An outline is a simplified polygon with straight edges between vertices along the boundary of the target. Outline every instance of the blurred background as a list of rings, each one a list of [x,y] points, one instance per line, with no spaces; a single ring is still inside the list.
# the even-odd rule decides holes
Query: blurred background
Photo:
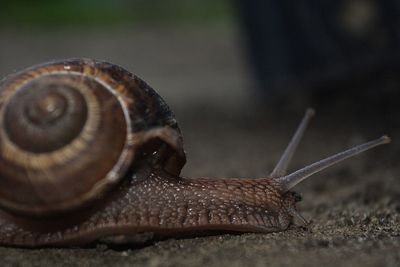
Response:
[[[168,103],[179,108],[183,104],[217,102],[222,105],[234,105],[243,95],[248,87],[245,72],[246,68],[238,31],[239,22],[236,16],[234,2],[227,0],[218,1],[208,0],[204,1],[184,0],[165,1],[127,0],[82,0],[40,1],[18,0],[2,2],[0,12],[1,33],[0,52],[0,72],[2,76],[30,65],[49,60],[73,57],[86,57],[104,60],[120,65],[144,79],[165,98]],[[225,89],[229,87],[229,94]]]
[[[278,240],[269,247],[269,235],[254,238],[254,250],[236,248],[236,244],[250,244],[246,236],[234,236],[228,241],[230,250],[223,245],[218,253],[210,254],[208,244],[198,239],[185,242],[190,248],[185,256],[172,251],[170,258],[167,249],[159,262],[174,260],[179,262],[198,260],[199,266],[208,265],[210,257],[227,261],[235,259],[245,265],[251,258],[252,266],[264,266],[265,262],[286,263],[291,261],[308,266],[337,266],[338,262],[353,261],[347,266],[358,266],[362,263],[375,263],[367,266],[398,265],[400,194],[399,174],[400,138],[400,79],[399,75],[400,29],[400,0],[304,0],[300,1],[280,0],[79,0],[13,0],[0,3],[0,77],[35,64],[56,59],[83,57],[107,61],[120,65],[143,79],[163,97],[175,113],[184,137],[188,161],[182,174],[190,176],[258,177],[267,175],[281,154],[307,107],[313,107],[318,111],[294,159],[292,170],[354,145],[387,134],[394,138],[391,145],[378,148],[330,169],[298,187],[305,195],[305,201],[301,203],[300,209],[306,217],[315,219],[314,235],[308,239],[296,234],[282,239],[280,235],[272,236]],[[153,260],[161,255],[155,246]],[[334,248],[327,258],[326,246]],[[45,263],[47,255],[38,254]],[[216,239],[215,247],[225,239]],[[335,231],[327,232],[330,224]],[[293,245],[287,245],[288,240],[293,240]]]
[[[184,134],[189,160],[186,170],[189,174],[216,175],[212,162],[220,161],[230,175],[246,175],[248,169],[265,170],[267,160],[257,160],[265,153],[258,145],[263,143],[273,156],[271,162],[277,158],[307,106],[317,109],[316,129],[329,136],[318,136],[322,141],[336,139],[352,144],[384,133],[395,134],[399,128],[398,109],[400,81],[398,77],[400,30],[400,2],[393,0],[331,0],[322,2],[315,0],[294,1],[284,0],[205,0],[201,1],[189,0],[68,0],[50,1],[13,0],[2,2],[0,10],[0,76],[49,60],[77,57],[85,57],[108,61],[122,66],[142,78],[161,95],[175,112]],[[243,168],[237,169],[238,161],[247,162]],[[208,161],[210,168],[198,168]],[[243,152],[251,160],[243,161]]]
[[[317,109],[321,122],[316,123],[331,133],[340,132],[338,128],[345,129],[346,135],[352,132],[352,128],[361,135],[391,133],[398,129],[399,78],[400,4],[395,0],[331,0],[321,3],[316,0],[293,1],[285,0],[216,0],[153,0],[76,0],[42,1],[15,0],[2,2],[0,10],[0,77],[43,61],[75,57],[85,57],[108,61],[122,66],[145,80],[162,96],[175,112],[183,130],[189,151],[203,151],[198,163],[209,158],[211,149],[221,149],[220,158],[226,149],[219,139],[210,141],[207,132],[217,132],[220,136],[233,135],[240,129],[250,134],[259,130],[284,131],[290,136],[288,129],[277,127],[289,127],[300,118],[308,105]],[[234,136],[239,148],[248,147]],[[210,143],[210,149],[201,149],[204,143]],[[234,166],[238,159],[233,158],[230,165]]]
[[[0,46],[0,74],[3,76],[17,69],[48,60],[73,57],[89,57],[112,62],[121,65],[141,77],[153,86],[170,104],[180,106],[184,103],[199,106],[214,104],[219,110],[247,107],[247,101],[259,106],[274,105],[280,108],[284,105],[303,108],[307,105],[316,105],[315,96],[338,94],[355,95],[365,101],[377,102],[377,95],[393,93],[393,86],[369,85],[385,76],[385,80],[395,80],[397,75],[392,71],[398,68],[400,35],[400,4],[395,0],[331,0],[321,3],[315,0],[307,0],[294,3],[289,0],[278,1],[272,0],[220,0],[216,1],[172,0],[163,1],[127,0],[78,0],[42,1],[16,0],[2,2],[0,12],[1,41]],[[366,108],[358,103],[360,109]]]

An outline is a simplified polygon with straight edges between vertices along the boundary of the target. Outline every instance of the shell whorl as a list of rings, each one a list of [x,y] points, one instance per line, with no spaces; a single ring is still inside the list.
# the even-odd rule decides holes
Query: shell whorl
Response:
[[[119,67],[108,63],[84,59],[72,59],[35,66],[4,79],[0,85],[0,173],[0,205],[9,211],[29,215],[51,215],[77,208],[98,198],[117,183],[131,166],[137,152],[131,142],[134,132],[161,125],[166,125],[178,129],[173,115],[158,95],[140,79]],[[155,112],[147,112],[155,107]]]
[[[26,168],[39,169],[50,168],[57,165],[61,165],[70,160],[85,149],[92,141],[100,125],[101,114],[99,99],[93,92],[85,78],[75,74],[66,76],[58,73],[53,73],[35,78],[20,86],[13,87],[5,96],[4,108],[0,114],[1,122],[3,126],[1,144],[3,156],[10,161],[15,162]]]
[[[0,100],[0,117],[1,129],[0,150],[1,154],[0,167],[0,201],[3,206],[17,212],[38,214],[58,212],[73,208],[103,192],[115,180],[116,172],[125,172],[127,159],[132,156],[128,142],[129,131],[127,115],[119,98],[97,77],[90,75],[90,69],[79,72],[68,70],[60,63],[32,68],[17,74],[7,80],[2,84]],[[118,169],[113,168],[120,163]]]

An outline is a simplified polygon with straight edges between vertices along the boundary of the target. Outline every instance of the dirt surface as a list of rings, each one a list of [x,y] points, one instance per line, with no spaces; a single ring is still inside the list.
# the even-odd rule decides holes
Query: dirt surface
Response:
[[[52,37],[50,33],[42,33],[40,38],[33,34],[4,32],[2,38],[0,73],[4,74],[45,59],[75,56],[99,57],[102,52],[108,56],[101,57],[125,66],[130,70],[143,68],[145,79],[163,96],[175,111],[183,133],[188,159],[183,175],[194,177],[206,176],[221,177],[264,177],[271,171],[301,118],[306,107],[310,105],[316,107],[317,113],[289,169],[293,170],[354,145],[387,134],[394,140],[391,144],[377,148],[311,177],[295,189],[304,197],[298,207],[303,216],[312,222],[308,230],[293,225],[285,232],[269,234],[219,234],[208,236],[161,240],[138,246],[110,247],[100,244],[87,248],[51,249],[30,249],[0,248],[0,266],[220,266],[390,266],[400,266],[400,168],[398,164],[400,153],[400,132],[399,121],[400,111],[397,105],[400,83],[393,72],[383,72],[376,76],[366,75],[355,81],[348,81],[337,85],[341,90],[311,91],[289,96],[277,106],[271,99],[255,103],[245,89],[251,86],[239,48],[235,43],[237,36],[229,31],[212,30],[195,33],[138,33],[129,39],[132,52],[126,52],[126,59],[112,53],[120,43],[107,45],[108,38],[103,34],[94,34],[91,42],[100,43],[103,50],[90,53],[90,41],[75,33],[59,34],[55,44],[50,45],[43,41]],[[133,68],[131,60],[140,53],[136,52],[152,35],[157,36],[159,44],[156,56],[151,45],[139,56],[138,67]],[[81,46],[74,44],[66,53],[56,46],[80,39],[84,42]],[[18,40],[33,44],[31,51],[44,44],[45,48],[37,54],[28,52]],[[174,64],[167,60],[175,60],[166,47],[171,48],[176,57]],[[144,59],[146,54],[154,56],[149,60]],[[116,39],[122,40],[124,32]]]

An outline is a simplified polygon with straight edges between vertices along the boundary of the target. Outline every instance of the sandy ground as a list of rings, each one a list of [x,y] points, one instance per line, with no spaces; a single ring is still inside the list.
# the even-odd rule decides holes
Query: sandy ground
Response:
[[[298,209],[311,223],[308,230],[293,226],[285,232],[270,234],[225,234],[177,239],[171,238],[139,246],[110,247],[101,244],[86,248],[60,249],[30,249],[0,248],[0,266],[231,266],[400,266],[400,168],[398,164],[400,153],[399,109],[397,105],[400,84],[394,72],[384,72],[375,76],[368,75],[351,83],[337,84],[340,90],[318,93],[311,91],[289,96],[283,104],[256,104],[250,97],[251,82],[235,32],[225,29],[195,31],[143,31],[129,34],[125,31],[109,33],[32,33],[3,30],[0,53],[0,74],[3,75],[31,64],[54,58],[81,56],[105,59],[120,64],[137,73],[152,85],[167,101],[175,111],[183,133],[188,160],[182,175],[194,177],[204,176],[223,177],[265,177],[273,167],[290,138],[306,107],[312,104],[318,111],[290,167],[294,170],[329,155],[386,133],[393,137],[392,144],[375,149],[314,176],[295,188],[304,197]]]

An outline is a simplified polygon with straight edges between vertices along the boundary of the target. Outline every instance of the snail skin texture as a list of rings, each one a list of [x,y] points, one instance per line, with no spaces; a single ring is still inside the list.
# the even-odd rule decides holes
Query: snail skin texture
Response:
[[[189,233],[207,230],[266,233],[286,230],[296,217],[307,224],[296,210],[297,195],[290,190],[304,179],[340,161],[376,146],[390,142],[387,136],[365,143],[312,164],[290,174],[285,173],[290,161],[314,111],[309,108],[273,172],[267,178],[239,179],[184,178],[179,176],[186,159],[180,130],[172,112],[159,95],[142,80],[125,70],[113,64],[86,59],[71,59],[41,64],[11,75],[0,82],[0,245],[24,247],[79,246],[100,240],[114,242],[147,233],[172,236],[179,233]]]

